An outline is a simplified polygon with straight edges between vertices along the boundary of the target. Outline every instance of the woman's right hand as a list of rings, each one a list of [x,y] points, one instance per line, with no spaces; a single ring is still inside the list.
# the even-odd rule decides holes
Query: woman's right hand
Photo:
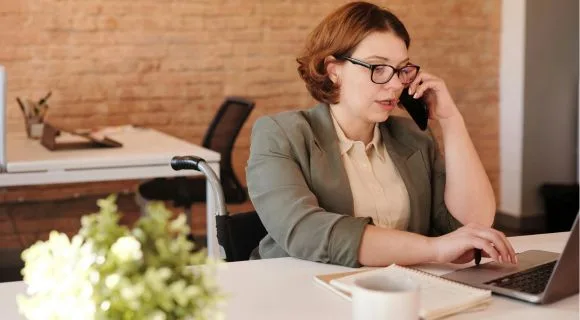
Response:
[[[435,256],[434,260],[439,263],[465,263],[472,260],[474,249],[481,249],[484,256],[490,257],[497,262],[517,264],[515,251],[512,246],[503,233],[492,228],[486,227],[476,224],[469,224],[460,228],[455,231],[439,237],[431,238],[431,242]]]

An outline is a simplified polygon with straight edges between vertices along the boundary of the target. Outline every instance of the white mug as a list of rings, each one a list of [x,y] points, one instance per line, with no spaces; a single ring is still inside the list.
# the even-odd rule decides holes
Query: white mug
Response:
[[[383,275],[372,275],[364,278],[357,279],[351,293],[352,295],[352,312],[354,320],[383,320],[387,319],[392,320],[415,320],[419,319],[419,285],[409,278],[396,278]]]

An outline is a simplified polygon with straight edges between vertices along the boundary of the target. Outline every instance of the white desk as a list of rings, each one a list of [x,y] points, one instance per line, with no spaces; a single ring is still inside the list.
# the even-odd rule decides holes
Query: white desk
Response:
[[[349,268],[315,263],[289,258],[230,263],[224,269],[219,271],[219,282],[230,297],[226,310],[226,319],[351,319],[351,304],[336,294],[314,282],[313,275],[351,270]],[[448,319],[507,319],[511,320],[556,319],[579,319],[578,300],[577,295],[547,306],[538,306],[498,296],[493,296],[493,303],[483,311],[459,314]],[[563,250],[568,233],[552,234],[510,238],[517,252],[531,249],[538,249],[559,252]],[[463,267],[446,265],[421,266],[422,270],[441,275]]]
[[[224,292],[229,296],[225,310],[227,319],[351,319],[351,304],[331,291],[315,283],[313,279],[313,275],[351,270],[344,267],[316,263],[290,258],[275,259],[229,263],[223,265],[218,271],[218,281]],[[538,306],[494,295],[492,304],[482,311],[458,314],[447,319],[517,319],[521,320],[550,319],[579,319],[578,295],[544,306]],[[551,234],[510,238],[517,252],[532,249],[538,249],[562,252],[568,233]],[[25,286],[23,282],[0,283],[0,310],[2,310],[2,320],[23,319],[18,313],[15,299],[16,295],[25,292]],[[462,267],[446,265],[431,265],[420,267],[425,271],[440,275]]]
[[[122,143],[124,147],[116,148],[102,148],[50,151],[40,144],[38,140],[27,139],[25,132],[9,133],[7,137],[7,172],[0,174],[0,186],[18,186],[40,184],[51,184],[133,179],[145,179],[149,178],[191,175],[201,175],[196,171],[173,171],[169,164],[172,157],[176,155],[195,155],[203,158],[219,173],[220,154],[152,129],[124,127],[108,135],[113,139]]]
[[[187,176],[202,175],[199,171],[190,170],[174,171],[170,166],[170,161],[173,156],[180,155],[193,155],[203,158],[219,176],[219,168],[220,154],[152,129],[138,128],[128,126],[118,128],[106,135],[123,144],[121,148],[103,148],[50,151],[40,144],[38,140],[32,140],[27,138],[25,133],[8,133],[7,138],[7,172],[0,173],[0,187],[68,183],[108,181],[114,180],[147,179],[158,177]],[[207,222],[208,248],[215,256],[219,256],[215,232],[214,197],[208,184],[207,191]],[[61,138],[70,141],[80,138],[68,135]]]

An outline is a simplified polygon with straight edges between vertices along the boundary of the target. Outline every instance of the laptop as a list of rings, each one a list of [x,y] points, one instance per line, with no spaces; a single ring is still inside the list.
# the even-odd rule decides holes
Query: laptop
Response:
[[[577,216],[562,254],[537,250],[530,250],[516,254],[519,262],[516,266],[491,262],[453,272],[441,277],[454,281],[489,290],[496,294],[538,304],[545,304],[554,302],[579,292],[579,217]]]

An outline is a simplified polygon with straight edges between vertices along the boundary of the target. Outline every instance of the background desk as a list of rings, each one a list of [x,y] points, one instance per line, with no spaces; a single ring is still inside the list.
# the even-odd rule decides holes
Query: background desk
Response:
[[[351,319],[351,303],[345,300],[329,290],[315,283],[313,279],[314,275],[351,270],[349,268],[310,262],[291,258],[261,260],[239,262],[223,264],[218,271],[218,282],[229,297],[225,309],[227,319]],[[446,319],[517,319],[521,320],[550,319],[579,319],[578,294],[550,305],[538,306],[494,295],[492,304],[482,311],[459,314]],[[540,249],[561,252],[569,233],[551,234],[510,238],[517,252],[530,249]],[[10,320],[23,318],[18,314],[15,296],[26,291],[23,282],[0,283],[0,310],[2,310],[2,319]],[[424,265],[420,269],[440,275],[465,266],[437,265]]]
[[[177,155],[193,155],[204,158],[219,177],[219,168],[220,154],[152,129],[138,128],[128,126],[119,128],[107,135],[113,139],[122,143],[124,147],[116,148],[103,148],[50,151],[40,144],[38,140],[27,139],[25,132],[8,134],[6,150],[7,158],[6,172],[0,173],[0,187],[34,185],[138,179],[148,179],[158,177],[187,176],[202,175],[199,171],[190,170],[174,171],[170,166],[170,159]],[[217,239],[215,234],[214,199],[209,184],[207,188],[207,242],[208,248],[215,256],[219,256],[218,252]],[[64,135],[62,138],[74,139]]]

